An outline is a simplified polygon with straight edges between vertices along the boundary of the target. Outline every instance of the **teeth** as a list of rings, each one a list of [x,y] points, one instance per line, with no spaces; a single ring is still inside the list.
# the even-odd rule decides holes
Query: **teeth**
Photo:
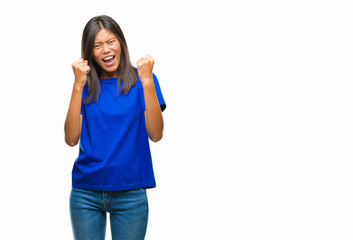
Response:
[[[112,59],[113,57],[112,56],[110,57],[105,58],[102,60],[106,61]]]

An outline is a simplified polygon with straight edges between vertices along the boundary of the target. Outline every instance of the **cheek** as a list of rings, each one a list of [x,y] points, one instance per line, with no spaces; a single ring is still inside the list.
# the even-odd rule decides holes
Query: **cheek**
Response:
[[[118,54],[118,57],[120,63],[121,57],[121,49],[119,49],[118,52],[117,56]]]
[[[99,59],[99,55],[101,55],[97,52],[99,51],[93,51],[93,56],[94,60],[98,61],[97,60]]]
[[[119,43],[115,48],[116,53],[119,55],[120,58],[121,52],[121,48]]]

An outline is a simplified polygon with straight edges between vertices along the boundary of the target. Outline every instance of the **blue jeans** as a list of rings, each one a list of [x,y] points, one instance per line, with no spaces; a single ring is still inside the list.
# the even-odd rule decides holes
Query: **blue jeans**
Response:
[[[142,188],[123,191],[94,191],[77,189],[73,188],[71,191],[70,200],[70,211],[72,227],[75,240],[105,240],[106,222],[106,213],[110,212],[110,221],[112,237],[113,240],[144,240],[146,231],[148,216],[148,202],[146,194],[146,190]]]

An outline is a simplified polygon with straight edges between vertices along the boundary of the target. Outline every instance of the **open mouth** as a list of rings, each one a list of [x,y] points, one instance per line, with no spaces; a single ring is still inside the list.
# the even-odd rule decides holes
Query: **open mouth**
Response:
[[[102,61],[108,65],[110,65],[114,62],[115,56],[108,56],[110,57],[103,58]]]

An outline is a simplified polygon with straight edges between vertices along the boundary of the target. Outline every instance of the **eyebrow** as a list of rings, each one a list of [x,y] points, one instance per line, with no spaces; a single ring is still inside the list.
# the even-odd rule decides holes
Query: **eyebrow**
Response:
[[[114,37],[110,38],[105,42],[108,42],[112,40],[116,40],[115,39]],[[103,42],[98,41],[96,42],[94,43],[96,44],[101,44]]]

